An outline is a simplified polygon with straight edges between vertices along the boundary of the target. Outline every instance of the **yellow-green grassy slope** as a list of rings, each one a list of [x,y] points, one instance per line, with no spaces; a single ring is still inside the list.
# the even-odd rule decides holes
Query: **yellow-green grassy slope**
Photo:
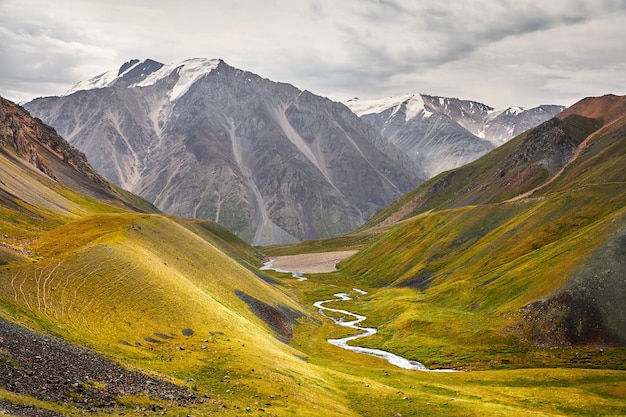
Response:
[[[304,355],[278,339],[273,331],[236,295],[237,291],[293,317],[304,314],[282,286],[257,271],[262,255],[217,225],[205,221],[175,218],[156,214],[139,214],[83,195],[63,186],[4,149],[0,154],[0,316],[38,331],[52,333],[78,346],[86,346],[127,366],[173,380],[217,399],[193,410],[193,415],[208,415],[218,410],[225,415],[236,415],[248,406],[255,409],[265,407],[272,394],[274,406],[292,415],[350,414],[340,394],[329,393],[322,370],[307,364]],[[1,389],[0,399],[59,410],[68,415],[82,415],[83,411],[74,407],[39,401]],[[128,398],[120,401],[142,408],[150,402],[143,398]],[[170,415],[188,414],[192,411],[173,407]],[[5,353],[0,352],[0,360],[6,359]],[[117,413],[129,412],[122,408]]]
[[[470,371],[459,374],[411,374],[395,369],[391,376],[404,398],[413,399],[412,414],[408,414],[400,399],[385,398],[390,402],[355,399],[354,406],[364,412],[369,407],[382,413],[391,405],[403,415],[617,415],[626,415],[626,352],[623,347],[625,323],[624,292],[626,209],[626,119],[621,117],[605,120],[570,114],[565,116],[565,129],[582,124],[590,128],[577,138],[578,145],[593,133],[582,153],[553,181],[526,198],[514,201],[506,200],[547,182],[550,173],[534,166],[513,189],[494,180],[496,189],[489,189],[489,178],[500,177],[500,164],[527,135],[467,166],[433,179],[366,226],[383,236],[362,247],[358,254],[340,263],[340,273],[316,276],[300,285],[301,298],[311,303],[346,290],[356,299],[335,306],[368,316],[366,325],[378,327],[378,335],[357,341],[359,345],[385,349],[435,368],[455,368]],[[347,329],[331,327],[314,337],[307,333],[301,337],[309,341],[320,339],[320,348],[328,365],[339,356],[345,368],[394,369],[378,360],[322,346],[323,339],[347,334]],[[472,193],[463,195],[469,186],[478,187],[483,197],[471,205],[462,204]],[[544,300],[556,300],[554,308],[537,309]],[[369,291],[367,296],[350,291],[353,287]],[[363,370],[369,377],[384,384],[388,374],[379,379]],[[421,213],[412,217],[405,205],[410,202],[409,207]],[[354,236],[344,238],[343,242],[356,242]],[[361,243],[368,228],[359,231]],[[575,323],[566,323],[571,316],[579,320]],[[564,296],[571,297],[568,302],[558,303]]]
[[[195,387],[212,395],[245,395],[246,400],[255,395],[269,395],[279,388],[318,380],[317,372],[309,369],[298,351],[279,341],[265,323],[258,319],[235,293],[238,289],[272,306],[282,305],[298,311],[299,306],[286,296],[280,286],[269,284],[205,239],[180,224],[185,220],[175,221],[164,216],[128,213],[92,215],[69,222],[44,234],[32,244],[31,249],[38,260],[34,263],[10,264],[0,269],[0,291],[4,313],[14,319],[47,329],[78,345],[86,345],[117,360],[171,377],[193,379]],[[292,402],[306,404],[315,394],[300,395],[292,391]],[[338,406],[329,400],[327,411]],[[183,335],[186,329],[194,330],[192,336]],[[233,386],[222,382],[225,375]]]
[[[559,353],[564,358],[557,358],[535,346],[530,342],[559,346],[575,344],[625,344],[626,311],[619,299],[624,295],[623,235],[626,228],[626,118],[622,116],[594,132],[594,136],[580,156],[552,183],[525,199],[446,208],[452,204],[440,202],[446,209],[428,211],[396,224],[380,239],[343,263],[343,271],[362,285],[381,288],[371,303],[372,315],[382,319],[394,312],[377,339],[386,346],[423,353],[421,359],[428,363],[482,368],[510,363],[520,365],[569,364],[574,352]],[[532,310],[526,306],[562,293],[585,305],[578,332],[563,339],[565,330],[550,326],[539,317],[527,317]],[[623,367],[624,351],[618,348],[610,354],[595,352],[595,359],[581,361],[599,367]],[[477,176],[485,176],[494,166],[494,155],[490,154],[473,164]],[[584,333],[590,316],[594,316],[605,335]],[[566,313],[550,311],[547,316],[556,322],[568,317]],[[469,167],[448,174],[460,180]],[[540,332],[557,332],[553,340]],[[427,187],[443,180],[436,177]]]

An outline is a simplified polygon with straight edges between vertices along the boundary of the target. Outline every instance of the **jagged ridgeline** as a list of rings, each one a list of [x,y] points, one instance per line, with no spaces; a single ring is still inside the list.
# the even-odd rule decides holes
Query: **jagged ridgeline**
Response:
[[[444,171],[459,167],[473,161],[518,135],[553,117],[565,109],[561,105],[543,105],[532,108],[509,107],[497,109],[479,102],[420,94],[405,95],[375,100],[350,99],[346,104],[364,120],[380,129],[389,140],[417,163],[430,178]]]
[[[166,66],[152,60],[128,62],[119,69],[78,84],[64,96],[37,99],[24,105],[29,111],[57,129],[69,142],[84,152],[97,170],[113,182],[147,199],[165,212],[181,216],[207,219],[220,223],[251,244],[287,243],[314,238],[338,236],[359,226],[377,211],[427,178],[411,159],[392,145],[378,130],[356,116],[345,106],[284,83],[277,83],[232,67],[220,60],[193,59]]]

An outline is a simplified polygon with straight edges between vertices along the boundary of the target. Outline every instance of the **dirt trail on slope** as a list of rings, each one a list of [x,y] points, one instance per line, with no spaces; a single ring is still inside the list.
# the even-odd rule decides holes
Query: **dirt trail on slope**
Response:
[[[349,251],[341,251],[293,255],[279,256],[272,258],[272,267],[278,269],[288,271],[295,271],[305,273],[323,273],[336,271],[336,264],[341,261],[353,255],[359,251],[354,250]]]
[[[571,159],[556,173],[549,180],[542,184],[524,193],[512,198],[505,201],[506,202],[515,202],[528,197],[537,191],[551,184],[560,177],[567,167],[575,161],[576,161],[591,140],[597,136],[602,132],[609,126],[613,124],[617,120],[615,120],[603,126],[588,136],[584,141],[580,143]]]

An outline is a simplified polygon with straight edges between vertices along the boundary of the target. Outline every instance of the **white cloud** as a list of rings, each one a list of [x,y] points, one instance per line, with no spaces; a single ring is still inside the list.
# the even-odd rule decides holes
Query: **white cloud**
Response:
[[[221,58],[231,65],[338,100],[355,96],[374,98],[413,92],[455,96],[479,100],[494,106],[549,103],[570,104],[575,98],[608,92],[624,95],[623,74],[626,49],[626,0],[600,0],[592,3],[582,0],[499,0],[450,1],[352,0],[268,1],[232,0],[227,2],[179,0],[85,2],[76,0],[57,0],[53,3],[34,0],[1,0],[0,8],[0,95],[20,100],[40,95],[61,94],[76,82],[117,67],[131,58],[151,58],[167,63],[193,57]]]

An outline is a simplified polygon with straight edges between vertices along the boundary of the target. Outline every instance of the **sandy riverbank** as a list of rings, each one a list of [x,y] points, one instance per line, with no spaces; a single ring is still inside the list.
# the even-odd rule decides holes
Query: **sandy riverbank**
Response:
[[[304,273],[319,273],[332,272],[336,270],[336,264],[342,260],[354,255],[357,251],[354,250],[350,251],[343,251],[316,253],[296,255],[280,256],[272,258],[272,267],[276,269],[291,271],[296,271]]]

